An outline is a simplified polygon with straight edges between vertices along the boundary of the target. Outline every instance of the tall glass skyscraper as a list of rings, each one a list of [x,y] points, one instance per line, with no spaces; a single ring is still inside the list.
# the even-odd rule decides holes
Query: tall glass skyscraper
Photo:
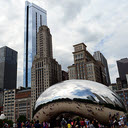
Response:
[[[117,64],[119,74],[119,78],[122,85],[122,88],[127,88],[128,86],[127,80],[128,68],[128,58],[123,58],[119,60],[118,59]]]
[[[100,51],[95,51],[97,52],[94,52],[93,58],[94,56],[95,60],[100,61],[104,66],[104,68],[106,76],[106,81],[108,86],[111,84],[109,72],[107,60],[104,56]]]
[[[0,49],[0,90],[7,89],[14,89],[16,88],[17,76],[17,51],[14,50],[6,46],[1,48]]]
[[[36,5],[27,1],[25,3],[25,16],[24,33],[24,65],[23,70],[24,68],[23,83],[24,87],[30,87],[31,85],[31,71],[32,63],[34,59],[35,54],[36,56],[37,48],[37,33],[39,29],[40,26],[43,25],[47,25],[47,12],[43,9]]]

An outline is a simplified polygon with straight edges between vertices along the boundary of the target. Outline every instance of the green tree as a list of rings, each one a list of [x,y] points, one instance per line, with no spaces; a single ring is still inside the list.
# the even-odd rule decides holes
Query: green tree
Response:
[[[3,126],[3,120],[0,120],[0,128],[4,127]]]
[[[13,125],[13,121],[12,120],[8,120],[7,123],[11,128]]]
[[[21,114],[17,120],[17,122],[21,121],[19,122],[25,122],[27,120],[26,117],[27,116],[22,115]]]
[[[11,127],[13,126],[13,121],[12,120],[4,119],[5,120],[0,120],[0,128],[1,128],[5,125],[3,124],[6,123]]]

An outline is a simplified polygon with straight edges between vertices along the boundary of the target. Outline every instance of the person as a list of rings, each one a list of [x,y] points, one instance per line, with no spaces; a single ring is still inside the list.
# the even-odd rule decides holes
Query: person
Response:
[[[116,117],[114,121],[113,120],[114,126],[114,128],[118,128],[118,122]]]
[[[85,123],[87,128],[89,127],[89,120],[87,119],[85,119]]]
[[[75,126],[76,128],[80,128],[80,123],[78,118],[76,122],[75,121]]]
[[[16,128],[16,123],[13,123],[13,128]]]
[[[42,128],[46,128],[46,122],[44,122],[46,121],[42,122]]]
[[[81,128],[84,128],[85,124],[84,119],[81,119],[80,124]]]
[[[67,125],[67,128],[71,128],[71,124],[69,122]]]
[[[9,125],[6,123],[5,122],[3,128],[8,128]]]
[[[75,128],[74,121],[73,119],[71,122],[71,124],[72,128]]]
[[[94,127],[96,128],[100,128],[98,126],[98,122],[95,118],[94,121]]]
[[[30,121],[26,121],[25,126],[26,128],[30,128],[31,126],[30,125]]]
[[[122,116],[120,116],[120,123],[123,128],[124,126],[124,121]]]
[[[61,123],[61,128],[66,128],[66,125],[67,123],[64,119],[63,117]]]
[[[48,122],[44,123],[46,124],[45,128],[48,128]]]
[[[25,127],[25,125],[23,121],[21,124],[22,127]]]
[[[22,128],[20,120],[17,124],[17,128]]]
[[[98,121],[98,127],[101,128],[103,127],[101,125]]]
[[[50,128],[50,123],[48,121],[48,127]]]
[[[94,125],[94,121],[92,121],[91,123],[90,121],[89,128],[95,128]]]
[[[127,119],[125,115],[123,115],[124,127],[126,125]]]
[[[39,120],[37,120],[34,126],[36,128],[41,128],[41,125],[39,124]]]

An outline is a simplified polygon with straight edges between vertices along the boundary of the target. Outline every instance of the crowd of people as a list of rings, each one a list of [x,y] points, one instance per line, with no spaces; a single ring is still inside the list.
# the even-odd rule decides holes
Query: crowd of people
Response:
[[[111,113],[109,116],[109,123],[108,127],[111,128],[128,128],[128,120],[126,116],[125,115],[121,116],[120,117],[118,113],[115,115],[111,116]]]
[[[90,120],[82,118],[77,118],[73,120],[69,118],[70,119],[63,119],[65,118],[60,119],[59,124],[58,122],[57,126],[53,126],[52,123],[50,126],[50,123],[44,121],[44,122],[41,123],[40,124],[38,120],[33,122],[28,121],[24,122],[20,122],[20,121],[16,123],[13,124],[13,127],[11,127],[5,123],[4,122],[3,128],[128,128],[128,125],[127,118],[124,114],[124,116],[119,116],[118,114],[111,116],[111,113],[109,116],[109,124],[108,124],[105,126],[101,124],[96,119]]]
[[[27,121],[24,123],[23,121],[21,124],[20,120],[17,124],[17,127],[15,128],[50,128],[50,123],[43,121],[45,122],[39,123],[39,120],[38,120],[34,122]]]
[[[102,125],[96,120],[95,119],[91,121],[87,119],[81,118],[82,119],[77,118],[77,120],[73,120],[69,119],[68,121],[64,120],[64,117],[61,122],[61,128],[100,128],[104,126]]]
[[[87,119],[80,118],[82,119],[80,121],[79,118],[76,120],[70,120],[72,119],[65,120],[63,117],[59,125],[60,126],[55,127],[58,128],[100,128],[103,126],[96,120],[90,121]],[[50,126],[50,123],[46,122],[39,123],[38,119],[37,121],[36,121],[32,123],[28,121],[24,122],[26,123],[22,122],[21,124],[20,120],[17,124],[16,128],[52,128],[54,127]]]
[[[102,125],[96,120],[95,119],[91,121],[87,119],[81,118],[82,119],[77,118],[76,120],[70,120],[72,119],[65,120],[63,117],[62,119],[59,123],[59,125],[55,127],[56,128],[104,128],[104,126]],[[36,121],[32,123],[31,123],[28,121],[26,121],[25,123],[21,122],[23,123],[19,122],[17,124],[17,128],[52,128],[55,128],[50,125],[50,123],[46,122],[39,123],[38,119],[37,121]]]

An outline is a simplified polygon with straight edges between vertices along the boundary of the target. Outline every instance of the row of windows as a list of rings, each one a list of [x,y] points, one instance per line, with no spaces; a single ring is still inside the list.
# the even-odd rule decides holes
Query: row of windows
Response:
[[[16,104],[16,107],[20,106],[18,107],[20,107],[28,105],[30,105],[30,102],[26,103],[24,103]]]
[[[77,54],[79,55],[75,55],[75,60],[83,59],[83,54]]]
[[[14,101],[15,100],[11,101],[5,101],[5,105],[7,103],[13,103]]]
[[[38,63],[37,62],[35,66],[36,68],[43,67],[43,62],[39,62]]]
[[[89,75],[93,74],[93,71],[89,71],[91,72],[87,72],[87,75]]]
[[[3,96],[8,97],[13,97],[15,95],[13,94],[6,94]]]
[[[77,51],[82,50],[82,46],[77,46],[76,48],[75,46],[75,51]]]
[[[5,98],[5,100],[14,100],[14,98]]]
[[[13,120],[15,118],[13,117],[8,117],[8,120]]]
[[[93,76],[91,75],[87,77],[89,78],[87,79],[93,79]]]
[[[86,67],[87,67],[90,68],[88,67],[92,68],[92,64],[87,64]]]
[[[7,104],[3,105],[6,107],[7,106],[14,106],[14,104],[9,104],[5,105]]]
[[[5,95],[14,93],[14,91],[9,91],[11,92],[5,92]]]
[[[85,78],[85,73],[84,73],[79,74],[78,72],[78,79],[85,79],[86,77]]]
[[[20,103],[19,106],[20,107],[26,106],[26,103]],[[18,106],[18,104],[15,105]]]
[[[14,110],[6,110],[8,111],[4,110],[4,113],[12,113],[10,112],[14,113]]]

